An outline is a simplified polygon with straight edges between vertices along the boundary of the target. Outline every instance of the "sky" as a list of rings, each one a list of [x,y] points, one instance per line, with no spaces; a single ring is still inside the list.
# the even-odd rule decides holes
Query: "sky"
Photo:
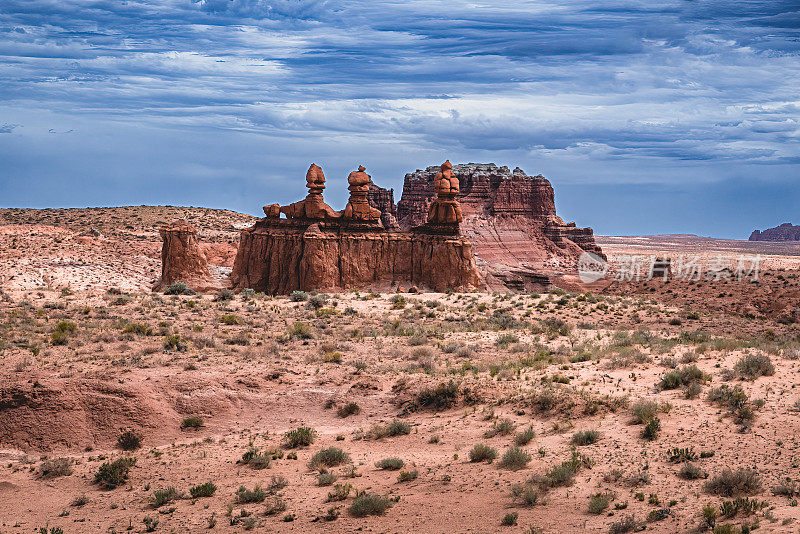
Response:
[[[547,176],[555,188],[558,213],[565,219],[610,235],[685,233],[735,238],[786,222],[800,222],[800,0],[649,0],[499,1],[425,0],[0,0],[0,207],[76,207],[155,204],[205,206],[258,214],[265,203],[296,201],[305,195],[305,172],[312,162],[322,166],[328,180],[325,199],[337,210],[345,207],[347,174],[363,163],[377,185],[394,188],[398,201],[405,173],[443,162],[492,162]]]

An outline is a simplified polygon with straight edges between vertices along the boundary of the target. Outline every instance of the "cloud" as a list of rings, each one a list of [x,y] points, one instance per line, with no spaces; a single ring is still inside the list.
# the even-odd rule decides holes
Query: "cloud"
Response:
[[[306,168],[316,146],[343,172],[367,150],[387,162],[373,161],[397,188],[404,172],[451,153],[471,160],[513,158],[535,173],[538,165],[565,181],[603,180],[613,182],[660,181],[675,188],[691,182],[696,174],[721,180],[743,168],[770,168],[766,178],[800,158],[797,87],[800,83],[800,15],[795,1],[646,0],[502,0],[480,3],[469,0],[160,0],[6,0],[0,15],[0,109],[5,134],[22,124],[26,128],[0,140],[0,158],[14,154],[17,173],[30,178],[14,182],[18,199],[35,198],[31,183],[50,158],[54,171],[60,171],[56,138],[68,140],[75,154],[103,152],[92,136],[101,131],[127,137],[106,160],[111,167],[144,166],[126,147],[143,141],[136,132],[158,132],[159,147],[174,155],[182,176],[228,188],[233,179],[261,174],[265,160],[280,160],[280,169]],[[196,136],[212,163],[204,167],[184,150],[183,139]],[[240,159],[214,179],[221,166],[215,159],[235,152]],[[150,188],[159,185],[150,168],[141,171]],[[97,171],[74,164],[75,177]],[[674,174],[674,169],[693,165],[702,171]],[[259,154],[241,153],[235,143],[243,143]],[[73,133],[69,136],[45,136],[49,130]]]

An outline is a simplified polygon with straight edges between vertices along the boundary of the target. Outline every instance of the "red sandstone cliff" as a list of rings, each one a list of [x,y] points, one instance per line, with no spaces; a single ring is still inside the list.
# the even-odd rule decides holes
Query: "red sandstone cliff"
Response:
[[[185,282],[187,286],[196,291],[203,292],[219,289],[222,285],[211,274],[206,256],[200,248],[197,237],[197,233],[194,227],[185,222],[179,222],[162,227],[160,231],[163,240],[162,251],[162,277],[153,290],[162,290],[174,282]]]
[[[464,218],[460,233],[471,240],[479,264],[490,282],[494,279],[504,285],[516,289],[527,289],[546,283],[546,275],[573,270],[581,254],[586,251],[605,257],[596,242],[591,228],[579,228],[573,223],[566,223],[556,215],[553,186],[542,176],[528,176],[519,167],[512,170],[492,164],[470,164],[454,165],[452,170],[460,182],[459,199]],[[429,205],[434,195],[434,177],[439,167],[434,166],[405,175],[402,198],[396,207],[401,228],[409,228],[425,221]]]
[[[339,221],[319,222],[305,220],[263,219],[251,228],[242,231],[240,244],[231,277],[235,289],[250,288],[272,294],[285,294],[295,290],[327,290],[363,288],[386,289],[400,285],[408,287],[414,285],[438,291],[477,288],[481,282],[469,241],[459,236],[430,235],[412,232],[391,232],[381,229],[346,225]]]

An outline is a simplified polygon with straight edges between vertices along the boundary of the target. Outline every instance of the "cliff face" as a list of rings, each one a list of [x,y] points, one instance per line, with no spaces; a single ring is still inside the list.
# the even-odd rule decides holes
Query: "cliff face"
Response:
[[[369,204],[373,207],[381,210],[381,221],[385,229],[395,230],[399,229],[397,208],[394,202],[393,189],[386,189],[378,186],[373,183],[369,183],[370,187],[367,197]]]
[[[492,164],[471,164],[454,165],[452,171],[460,180],[460,193],[458,197],[464,217],[461,227],[461,233],[472,241],[474,251],[489,281],[500,281],[499,285],[517,289],[530,289],[542,283],[542,273],[573,270],[580,256],[585,250],[606,258],[595,241],[592,228],[579,228],[573,223],[566,223],[556,215],[553,188],[549,181],[540,175],[529,176],[519,168],[512,170]],[[430,202],[434,195],[434,177],[439,168],[434,166],[406,174],[402,197],[396,209],[401,228],[409,228],[424,222]]]
[[[222,286],[211,274],[206,256],[200,248],[195,228],[184,221],[161,227],[160,233],[163,240],[162,251],[162,277],[153,290],[162,290],[174,282],[183,282],[196,291],[204,292],[218,289]]]
[[[481,282],[469,241],[461,237],[387,231],[373,228],[362,228],[327,222],[293,221],[282,219],[264,219],[251,228],[242,231],[240,244],[231,277],[235,289],[249,288],[273,294],[285,294],[295,290],[325,290],[367,288],[384,289],[399,285],[410,286],[414,285],[438,291],[465,289],[481,286]]]
[[[796,226],[789,223],[783,223],[780,226],[762,231],[756,230],[753,232],[749,238],[750,241],[800,241],[800,226]]]

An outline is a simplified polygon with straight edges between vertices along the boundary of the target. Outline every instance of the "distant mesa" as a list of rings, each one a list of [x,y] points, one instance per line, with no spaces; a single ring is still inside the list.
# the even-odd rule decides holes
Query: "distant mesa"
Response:
[[[800,227],[787,222],[780,225],[780,226],[762,231],[754,230],[749,239],[749,241],[771,241],[775,242],[800,241]]]

